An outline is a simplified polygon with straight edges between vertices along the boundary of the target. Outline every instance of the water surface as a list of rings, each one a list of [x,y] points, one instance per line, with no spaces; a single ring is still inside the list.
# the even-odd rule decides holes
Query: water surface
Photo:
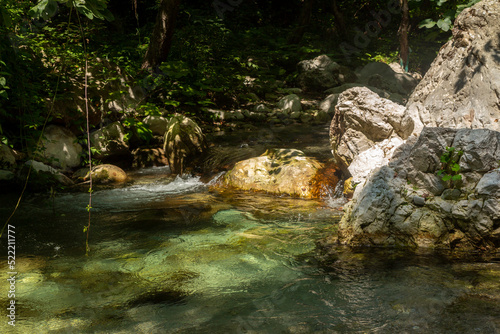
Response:
[[[0,322],[0,332],[5,333],[498,333],[500,328],[500,263],[472,258],[453,259],[443,254],[422,251],[418,254],[392,249],[354,249],[339,247],[326,256],[316,246],[318,240],[335,232],[342,202],[305,200],[241,192],[215,193],[197,177],[172,178],[166,169],[156,168],[142,171],[135,175],[135,181],[122,188],[97,190],[93,196],[89,256],[85,256],[85,235],[82,228],[88,223],[88,193],[59,194],[53,197],[28,195],[13,221],[17,232],[16,298],[18,315],[15,329],[8,325],[5,319]],[[15,199],[6,196],[0,214],[3,220],[9,213]],[[5,250],[1,257],[0,278],[6,282],[7,270]],[[3,306],[8,302],[6,284],[0,286],[0,300]]]

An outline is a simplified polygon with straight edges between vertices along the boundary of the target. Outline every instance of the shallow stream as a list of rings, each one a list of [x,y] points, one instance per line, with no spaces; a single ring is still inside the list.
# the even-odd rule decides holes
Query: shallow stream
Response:
[[[16,230],[16,327],[8,326],[5,311],[8,299],[6,242],[2,237],[0,300],[3,311],[0,321],[0,333],[411,333],[500,333],[500,263],[471,257],[454,259],[446,255],[422,251],[417,254],[394,249],[381,249],[340,247],[327,258],[316,248],[317,240],[334,233],[341,214],[341,202],[334,200],[305,200],[251,193],[230,192],[220,193],[211,191],[209,186],[196,177],[174,178],[168,175],[168,168],[153,168],[136,172],[131,183],[121,188],[96,190],[93,195],[89,256],[85,256],[85,235],[82,230],[88,221],[88,193],[57,194],[53,197],[28,195],[13,219]],[[15,197],[1,195],[0,216],[4,222],[15,204]]]

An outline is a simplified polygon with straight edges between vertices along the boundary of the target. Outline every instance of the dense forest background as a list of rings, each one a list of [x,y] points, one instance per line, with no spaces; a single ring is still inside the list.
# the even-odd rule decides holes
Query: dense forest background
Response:
[[[324,53],[340,64],[355,68],[370,61],[399,62],[411,72],[425,73],[440,47],[451,35],[452,22],[461,10],[474,4],[477,0],[365,0],[338,1],[333,0],[216,0],[212,1],[148,0],[43,0],[39,1],[3,0],[0,10],[0,141],[22,152],[30,153],[44,126],[49,123],[65,125],[82,138],[81,143],[86,145],[86,114],[81,102],[88,102],[90,128],[98,128],[106,120],[120,120],[132,136],[138,136],[147,141],[151,134],[141,121],[145,116],[184,113],[202,122],[210,122],[213,115],[206,108],[240,108],[250,102],[275,99],[276,87],[296,87],[297,63]],[[126,95],[133,95],[126,106],[111,108],[109,104]],[[88,100],[84,98],[85,87],[88,92]]]

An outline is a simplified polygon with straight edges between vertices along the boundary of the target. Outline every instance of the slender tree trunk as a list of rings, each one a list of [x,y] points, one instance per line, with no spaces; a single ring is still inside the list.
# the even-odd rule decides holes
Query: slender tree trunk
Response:
[[[342,39],[346,39],[347,37],[347,30],[343,16],[338,7],[337,2],[336,0],[333,0],[332,5],[332,9],[335,21],[334,22],[338,32],[338,34]]]
[[[402,18],[398,33],[399,34],[400,50],[400,59],[401,65],[407,72],[408,70],[409,54],[409,50],[408,35],[410,27],[409,26],[409,13],[408,0],[401,0]]]
[[[311,16],[314,0],[303,0],[304,4],[300,15],[298,25],[296,29],[292,33],[288,39],[288,44],[298,44],[302,38],[305,31],[310,22]]]
[[[178,10],[180,2],[180,0],[162,0],[158,14],[156,18],[155,24],[152,36],[141,68],[144,69],[150,69],[159,66],[162,62],[166,60],[170,49]]]

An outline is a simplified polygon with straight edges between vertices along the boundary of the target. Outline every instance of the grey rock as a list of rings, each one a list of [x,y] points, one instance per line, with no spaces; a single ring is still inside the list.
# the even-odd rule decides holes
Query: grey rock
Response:
[[[310,60],[304,60],[298,63],[299,74],[298,81],[304,91],[316,91],[320,92],[332,87],[338,86],[348,82],[353,82],[356,78],[355,74],[349,69],[334,62],[327,55],[322,55]]]
[[[414,196],[413,199],[413,203],[418,206],[424,206],[425,204],[425,198],[418,196]]]
[[[54,168],[45,164],[44,163],[33,160],[29,160],[24,164],[28,166],[29,166],[37,173],[45,173],[50,175],[56,180],[63,185],[73,185],[74,183],[73,181],[63,174]]]
[[[402,95],[397,93],[383,90],[363,83],[356,82],[354,83],[347,83],[340,86],[331,88],[324,91],[325,94],[330,94],[325,101],[330,100],[329,105],[333,104],[334,108],[337,102],[338,97],[341,93],[348,89],[356,87],[365,87],[369,89],[381,97],[392,101],[399,104],[404,105],[406,100]],[[327,107],[327,105],[324,106]]]
[[[164,117],[160,116],[153,116],[151,115],[144,118],[143,121],[144,125],[145,123],[155,136],[156,135],[164,136],[166,129],[167,129],[168,119]]]
[[[500,197],[500,168],[487,173],[481,178],[475,189],[478,195],[489,196]]]
[[[90,137],[92,145],[99,151],[93,156],[98,159],[102,159],[130,154],[128,144],[126,140],[124,127],[122,126],[120,122],[114,122],[100,129],[93,132]]]
[[[500,146],[499,132],[482,129],[468,130],[459,129],[425,128],[417,140],[409,140],[398,149],[388,166],[383,166],[373,171],[364,183],[357,185],[351,202],[344,207],[345,213],[339,225],[339,242],[353,245],[396,245],[440,248],[485,249],[496,250],[500,244],[500,234],[497,233],[500,214],[500,168],[484,172],[484,166],[488,166],[492,161],[500,161],[500,152],[494,148]],[[464,145],[455,149],[464,151],[461,161],[467,152],[476,152],[474,156],[477,161],[463,164],[471,169],[463,179],[464,186],[460,189],[451,189],[435,174],[441,167],[439,156],[453,143]],[[474,193],[464,193],[465,189],[473,189]],[[491,150],[483,150],[487,146]]]
[[[302,109],[300,99],[298,96],[294,94],[290,94],[282,98],[278,103],[278,108],[283,112],[291,113],[292,112],[301,111]]]
[[[269,110],[269,108],[264,104],[257,104],[259,105],[255,105],[254,110],[254,112],[268,112]]]
[[[418,81],[410,75],[405,73],[396,73],[388,64],[377,62],[371,63],[364,66],[360,71],[356,72],[358,78],[357,82],[360,83],[375,87],[384,91],[395,93],[405,96],[409,95],[417,85]]]
[[[413,121],[404,112],[404,107],[385,99],[381,98],[376,94],[370,90],[364,87],[354,87],[342,93],[339,98],[336,108],[335,114],[330,127],[330,140],[332,151],[337,162],[344,172],[348,173],[348,166],[352,163],[353,159],[363,152],[373,147],[379,142],[389,139],[388,144],[391,145],[394,143],[389,143],[391,138],[398,137],[401,141],[407,138],[411,134],[413,127]],[[382,152],[393,147],[381,148]],[[391,157],[387,155],[387,160]]]
[[[453,31],[453,38],[441,48],[437,57],[424,77],[410,97],[407,106],[407,111],[415,122],[415,132],[419,133],[424,126],[433,127],[466,128],[483,128],[500,131],[500,109],[499,105],[500,87],[500,62],[498,54],[500,43],[498,36],[500,32],[500,2],[496,0],[484,0],[465,10],[455,20]]]
[[[56,168],[66,169],[76,167],[80,165],[82,149],[81,145],[77,143],[77,138],[69,129],[54,125],[50,125],[46,127],[41,144],[42,149],[38,152],[38,156],[45,162]]]
[[[444,200],[458,200],[462,193],[459,189],[445,189],[441,195],[441,198]]]

